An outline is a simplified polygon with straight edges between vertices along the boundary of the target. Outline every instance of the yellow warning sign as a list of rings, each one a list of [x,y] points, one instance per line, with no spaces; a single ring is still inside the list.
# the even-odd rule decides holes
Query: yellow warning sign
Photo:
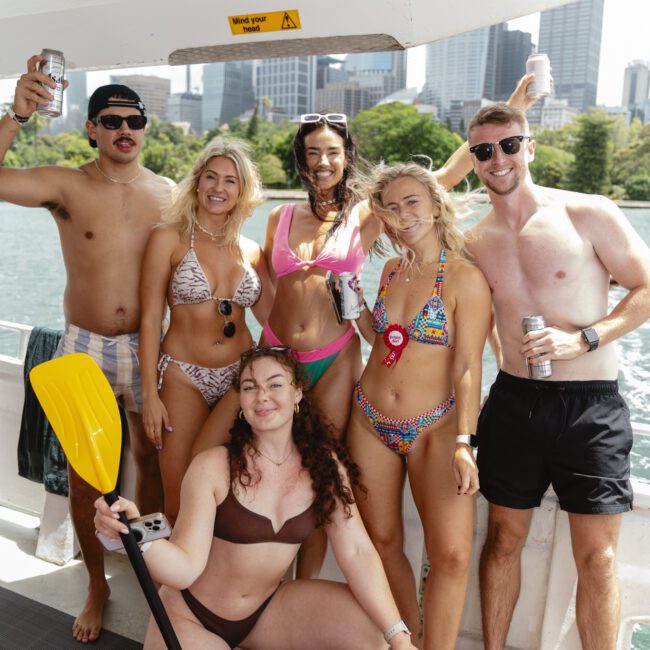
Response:
[[[301,29],[299,14],[298,9],[256,14],[246,14],[228,17],[232,34],[237,35],[264,32]]]

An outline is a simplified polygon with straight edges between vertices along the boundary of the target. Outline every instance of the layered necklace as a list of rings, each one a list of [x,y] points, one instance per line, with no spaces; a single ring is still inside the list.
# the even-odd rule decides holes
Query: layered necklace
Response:
[[[202,226],[200,222],[194,217],[193,222],[199,230],[211,239],[211,241],[215,242],[220,239],[224,239],[227,235],[227,226],[223,227],[220,232],[213,232]]]
[[[138,171],[134,177],[128,180],[121,180],[113,178],[104,172],[99,165],[98,160],[99,159],[95,159],[94,162],[95,165],[100,174],[110,181],[117,184],[130,184],[136,181],[140,175],[141,171],[141,167],[138,166]]]
[[[293,446],[289,451],[283,460],[277,461],[267,455],[258,448],[254,447],[255,451],[275,465],[275,466],[280,467],[288,460],[291,455],[293,451]]]

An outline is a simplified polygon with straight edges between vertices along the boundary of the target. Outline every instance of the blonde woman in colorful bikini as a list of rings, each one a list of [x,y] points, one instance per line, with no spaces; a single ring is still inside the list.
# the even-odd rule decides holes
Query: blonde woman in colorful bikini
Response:
[[[239,234],[243,221],[263,199],[260,180],[243,144],[235,140],[215,139],[205,149],[174,193],[171,207],[164,217],[165,224],[154,229],[145,253],[141,283],[142,316],[140,334],[140,356],[144,410],[143,419],[146,434],[159,450],[167,517],[173,522],[178,512],[181,481],[191,459],[191,445],[213,406],[231,387],[238,373],[240,354],[253,346],[252,336],[245,323],[245,309],[250,307],[261,322],[265,322],[272,300],[272,289],[260,246]],[[167,304],[171,310],[169,327],[161,343],[163,317]]]
[[[348,446],[368,491],[366,498],[357,494],[360,511],[370,535],[381,556],[398,606],[414,635],[414,643],[428,649],[454,649],[465,597],[472,536],[474,495],[478,488],[478,473],[468,439],[457,434],[475,434],[479,409],[482,355],[491,316],[490,291],[480,270],[465,257],[464,237],[457,227],[453,202],[431,172],[413,163],[378,170],[372,186],[370,203],[400,256],[386,262],[374,311],[364,310],[358,322],[363,334],[373,345],[369,361],[354,393],[355,401],[348,430]],[[421,633],[414,575],[403,549],[402,490],[407,475],[423,526],[426,548],[431,565],[424,596],[424,640]]]

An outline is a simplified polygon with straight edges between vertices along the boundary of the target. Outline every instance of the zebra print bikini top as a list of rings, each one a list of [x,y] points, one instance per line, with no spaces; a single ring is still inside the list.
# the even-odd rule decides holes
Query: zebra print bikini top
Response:
[[[261,282],[259,276],[245,256],[243,260],[244,273],[234,295],[230,298],[215,296],[211,289],[206,275],[197,257],[194,245],[195,237],[194,227],[192,225],[190,247],[176,268],[171,280],[171,285],[173,301],[171,307],[184,304],[195,304],[210,301],[231,301],[245,308],[253,306],[259,298],[261,291]]]

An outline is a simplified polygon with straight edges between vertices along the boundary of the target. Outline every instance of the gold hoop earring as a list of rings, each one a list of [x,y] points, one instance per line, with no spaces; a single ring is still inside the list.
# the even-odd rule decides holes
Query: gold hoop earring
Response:
[[[244,414],[242,409],[240,408],[238,415],[238,416],[241,420],[246,421]]]
[[[300,408],[299,403],[295,403],[294,408],[295,415],[296,414],[298,414],[300,410]]]

